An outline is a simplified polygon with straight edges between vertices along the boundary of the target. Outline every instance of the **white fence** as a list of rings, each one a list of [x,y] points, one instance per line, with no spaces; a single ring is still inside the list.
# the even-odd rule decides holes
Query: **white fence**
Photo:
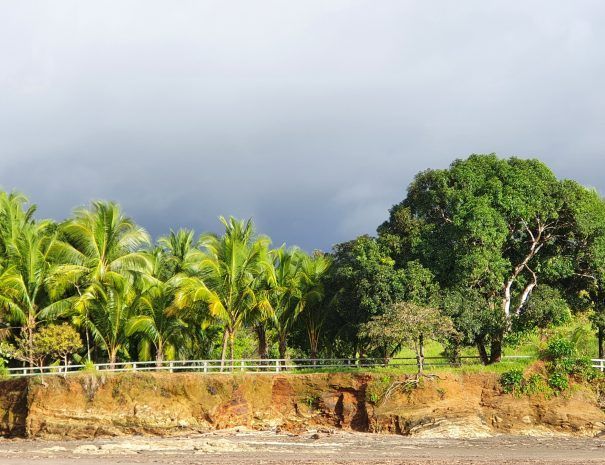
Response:
[[[277,373],[284,371],[317,371],[333,369],[352,369],[386,367],[392,368],[417,366],[417,361],[415,357],[402,358],[391,358],[386,361],[382,358],[350,359],[343,358],[325,359],[258,359],[218,360],[180,360],[156,362],[157,361],[108,363],[95,364],[93,371],[91,366],[81,365],[59,365],[36,367],[8,368],[9,377],[48,375],[61,375],[81,373],[85,370],[100,372],[148,372],[152,371],[177,372],[218,373],[222,372]],[[479,357],[460,357],[458,361],[454,363],[443,357],[424,357],[424,364],[426,368],[441,366],[457,366],[479,362]],[[511,361],[522,358],[531,358],[528,356],[503,356],[503,361]],[[600,359],[601,365],[595,365],[596,368],[604,369],[604,361]]]
[[[592,367],[598,369],[602,372],[605,372],[605,359],[592,359],[593,364]]]

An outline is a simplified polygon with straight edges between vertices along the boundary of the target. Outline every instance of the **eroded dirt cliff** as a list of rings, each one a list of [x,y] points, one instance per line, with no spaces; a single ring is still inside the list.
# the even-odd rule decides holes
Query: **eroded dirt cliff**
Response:
[[[391,384],[403,379],[376,373],[308,374],[247,374],[222,375],[137,373],[96,376],[92,375],[46,378],[44,385],[37,379],[0,382],[0,434],[48,438],[86,438],[135,434],[173,435],[239,426],[261,429],[279,429],[297,432],[310,429],[335,429],[406,434],[424,437],[479,437],[502,433],[525,434],[568,434],[594,436],[605,433],[605,416],[591,390],[579,385],[568,394],[550,398],[535,396],[518,398],[501,392],[496,374],[443,375],[440,379],[427,380],[417,389],[396,391],[385,399],[383,394]]]

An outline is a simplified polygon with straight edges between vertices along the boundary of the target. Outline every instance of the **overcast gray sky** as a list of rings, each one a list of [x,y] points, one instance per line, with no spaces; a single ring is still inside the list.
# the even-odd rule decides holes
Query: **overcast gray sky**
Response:
[[[40,2],[0,1],[0,186],[25,192],[39,207],[40,216],[65,219],[74,207],[98,198],[120,201],[127,213],[156,236],[178,227],[218,231],[218,215],[253,216],[260,230],[271,235],[274,241],[321,249],[363,233],[373,233],[391,205],[403,199],[407,185],[418,170],[447,166],[451,160],[476,152],[537,157],[548,163],[556,173],[605,190],[605,1],[497,1],[279,0]]]

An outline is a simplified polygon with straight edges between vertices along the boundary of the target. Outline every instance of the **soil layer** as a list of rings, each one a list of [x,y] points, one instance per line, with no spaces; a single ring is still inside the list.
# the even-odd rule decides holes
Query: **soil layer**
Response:
[[[124,436],[136,434],[167,436],[189,435],[236,427],[243,427],[261,431],[301,433],[311,430],[328,431],[384,432],[423,438],[482,438],[499,434],[598,436],[605,433],[605,416],[594,393],[585,386],[577,385],[567,394],[546,398],[542,395],[516,397],[502,392],[496,374],[443,375],[440,379],[428,380],[413,390],[398,389],[385,398],[390,387],[406,378],[378,373],[252,374],[208,375],[190,373],[184,374],[129,373],[108,375],[78,375],[37,379],[17,379],[0,382],[0,435],[61,440]]]

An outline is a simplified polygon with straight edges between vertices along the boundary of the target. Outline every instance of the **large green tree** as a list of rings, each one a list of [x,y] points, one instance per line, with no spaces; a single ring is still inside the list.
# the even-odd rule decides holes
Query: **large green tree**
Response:
[[[332,310],[329,316],[329,322],[332,340],[342,345],[341,352],[351,352],[361,357],[365,355],[369,342],[360,331],[361,326],[375,316],[381,314],[393,303],[405,299],[405,275],[403,271],[396,269],[394,260],[388,256],[388,252],[376,239],[369,236],[361,236],[354,240],[336,245],[332,254],[332,264],[326,279],[326,297],[329,301]]]
[[[578,309],[586,308],[593,311],[591,318],[597,334],[597,352],[599,358],[605,358],[605,202],[595,190],[583,189],[577,189],[575,199],[572,205],[574,221],[574,228],[568,232],[568,240],[562,250],[562,256],[557,262],[555,282],[570,302]]]
[[[484,310],[494,314],[490,321],[497,322],[490,335],[491,348],[490,361],[500,361],[503,336],[511,328],[513,316],[521,314],[534,289],[561,252],[564,243],[576,226],[578,211],[572,207],[578,192],[584,189],[575,182],[558,180],[549,168],[539,161],[515,158],[501,159],[494,155],[473,155],[465,160],[455,160],[448,169],[424,171],[417,176],[409,187],[406,199],[391,209],[390,219],[379,228],[380,236],[390,247],[400,267],[410,260],[416,260],[432,271],[440,285],[446,289],[472,289],[478,291],[489,306]]]

